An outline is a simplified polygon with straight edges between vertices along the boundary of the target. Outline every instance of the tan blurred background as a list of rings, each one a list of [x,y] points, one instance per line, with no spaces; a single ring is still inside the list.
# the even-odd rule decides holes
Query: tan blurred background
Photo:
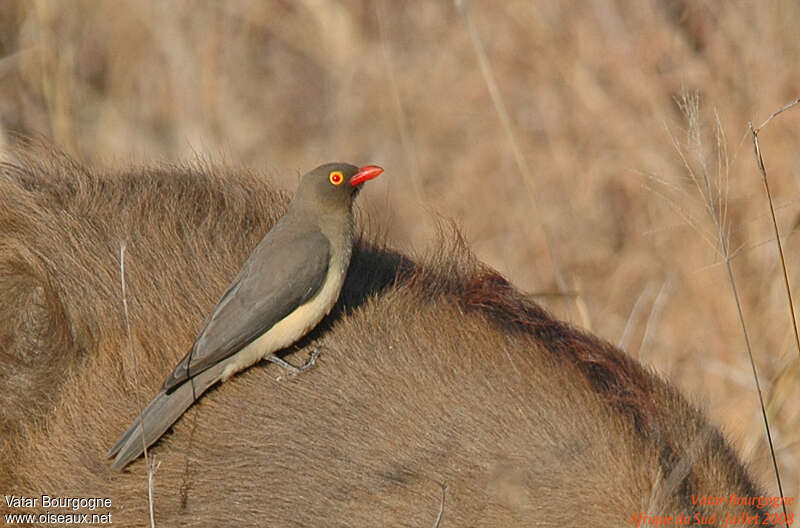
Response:
[[[74,156],[93,164],[191,160],[199,156],[265,171],[291,190],[299,173],[329,159],[383,165],[387,174],[369,185],[360,201],[373,231],[385,232],[389,244],[416,255],[436,250],[436,225],[454,218],[477,255],[560,316],[621,346],[675,382],[720,424],[771,493],[776,493],[755,391],[716,228],[688,168],[715,184],[710,200],[724,217],[733,266],[767,402],[787,495],[797,495],[800,482],[798,359],[764,189],[755,165],[747,122],[758,122],[800,94],[800,4],[791,0],[728,2],[665,0],[506,1],[474,0],[459,9],[452,1],[273,0],[269,1],[5,0],[0,4],[0,144],[11,144],[15,133],[45,136]],[[760,135],[794,287],[800,280],[797,241],[800,107],[779,116]],[[695,126],[692,131],[679,103],[688,94]]]

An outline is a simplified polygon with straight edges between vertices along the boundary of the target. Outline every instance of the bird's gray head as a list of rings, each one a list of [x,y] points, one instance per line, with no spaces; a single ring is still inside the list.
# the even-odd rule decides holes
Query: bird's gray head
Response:
[[[363,183],[376,177],[383,172],[382,168],[375,166],[365,166],[361,168],[345,163],[329,163],[320,166],[302,176],[294,201],[299,201],[315,209],[342,208],[349,210],[353,200]]]

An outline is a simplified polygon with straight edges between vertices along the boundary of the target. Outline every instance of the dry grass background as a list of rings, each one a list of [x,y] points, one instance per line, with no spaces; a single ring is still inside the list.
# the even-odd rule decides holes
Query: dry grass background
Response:
[[[475,30],[471,39],[466,19],[451,1],[274,0],[264,1],[4,0],[0,5],[0,143],[12,142],[14,133],[43,135],[77,158],[96,164],[192,159],[198,154],[264,170],[292,189],[300,172],[328,159],[381,164],[388,174],[367,186],[361,201],[373,229],[384,232],[390,244],[415,254],[432,250],[439,216],[456,220],[476,254],[526,291],[542,294],[541,302],[557,314],[618,344],[674,381],[692,399],[705,406],[772,493],[776,493],[752,378],[714,227],[682,156],[695,171],[707,166],[727,209],[726,221],[743,308],[761,376],[787,495],[797,495],[800,478],[798,360],[768,209],[747,129],[748,120],[757,123],[800,93],[800,6],[792,0],[729,2],[665,0],[504,1],[476,0],[466,4]],[[800,282],[799,202],[800,108],[779,116],[760,136],[793,286]],[[510,129],[504,128],[476,55],[475,38],[480,39],[510,119]],[[694,135],[678,103],[683,93],[699,104]],[[513,133],[530,174],[519,171],[508,132]]]

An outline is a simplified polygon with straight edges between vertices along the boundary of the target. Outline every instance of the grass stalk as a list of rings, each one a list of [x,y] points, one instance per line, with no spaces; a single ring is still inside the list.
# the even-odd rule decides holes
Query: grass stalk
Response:
[[[154,489],[154,477],[157,467],[154,459],[150,460],[144,437],[143,422],[143,413],[140,412],[139,418],[140,428],[142,428],[142,435],[143,450],[147,474],[148,490],[148,501],[150,524],[151,528],[155,528],[153,491]],[[125,256],[126,244],[124,241],[120,243],[120,274],[122,302],[125,322],[129,355],[136,361],[136,354],[133,353],[132,346],[132,341],[127,300],[125,274]],[[137,378],[138,370],[138,364],[134,363],[134,385],[138,388],[138,382]],[[141,398],[138,391],[135,391],[138,408],[143,409]]]

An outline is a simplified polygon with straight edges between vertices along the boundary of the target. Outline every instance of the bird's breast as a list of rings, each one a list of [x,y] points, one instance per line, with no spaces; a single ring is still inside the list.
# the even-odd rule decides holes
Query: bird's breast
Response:
[[[350,259],[351,251],[348,247],[345,251],[333,252],[326,277],[320,290],[313,296],[228,360],[221,379],[225,381],[237,372],[246,368],[259,361],[266,356],[291,345],[308,333],[331,311],[337,300],[344,282]]]

